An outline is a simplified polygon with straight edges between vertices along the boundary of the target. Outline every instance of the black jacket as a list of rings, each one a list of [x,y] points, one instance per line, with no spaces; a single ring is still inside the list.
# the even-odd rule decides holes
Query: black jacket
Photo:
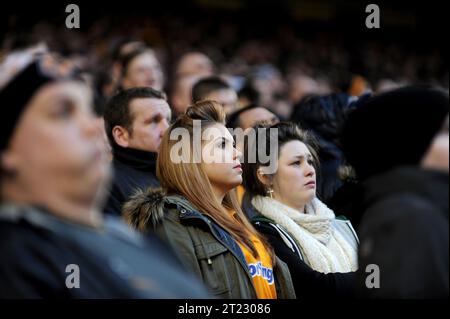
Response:
[[[115,217],[108,217],[103,228],[99,230],[65,221],[37,208],[12,205],[1,205],[0,213],[0,298],[140,298],[206,298],[208,294],[199,281],[182,269],[181,265],[169,249],[155,238],[148,241],[127,227]],[[79,287],[69,286],[77,283],[76,273],[79,274]]]
[[[347,298],[354,297],[354,293],[356,281],[356,275],[354,272],[346,273],[333,273],[325,274],[314,270],[307,265],[303,260],[299,251],[295,248],[296,244],[292,242],[289,235],[282,229],[273,225],[272,221],[262,216],[254,207],[251,203],[249,194],[245,193],[242,206],[244,211],[257,231],[263,234],[273,248],[276,255],[287,264],[291,275],[296,295],[300,299],[327,298]],[[286,241],[291,241],[289,247]]]
[[[448,174],[439,172],[426,170],[415,167],[400,167],[371,178],[364,183],[364,212],[359,229],[359,233],[361,242],[359,258],[360,271],[359,292],[363,297],[378,298],[448,298],[449,286],[449,201]],[[375,271],[365,268],[372,263],[379,267],[380,275],[380,288],[367,289],[365,280]],[[372,276],[368,283],[376,283]]]
[[[122,206],[137,189],[145,189],[149,187],[159,187],[160,184],[156,177],[156,165],[157,153],[138,150],[137,149],[125,148],[115,145],[113,148],[113,180],[110,191],[110,194],[103,211],[107,214],[119,216],[121,215]]]

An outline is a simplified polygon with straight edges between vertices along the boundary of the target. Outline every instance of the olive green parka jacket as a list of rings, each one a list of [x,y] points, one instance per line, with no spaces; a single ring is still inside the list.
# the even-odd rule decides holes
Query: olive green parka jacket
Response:
[[[160,189],[149,189],[144,192],[139,192],[130,199],[124,206],[122,212],[124,217],[130,225],[144,231],[153,231],[169,244],[177,254],[187,270],[194,272],[203,282],[214,298],[227,299],[256,299],[256,292],[253,283],[244,255],[239,246],[230,235],[210,218],[202,214],[188,201],[184,197],[176,195],[165,196]],[[278,299],[292,299],[296,298],[289,269],[284,262],[277,258],[273,271]]]

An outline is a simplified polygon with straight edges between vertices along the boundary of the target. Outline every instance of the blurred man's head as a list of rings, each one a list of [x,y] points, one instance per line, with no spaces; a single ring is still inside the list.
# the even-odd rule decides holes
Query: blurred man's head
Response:
[[[254,86],[260,94],[261,102],[264,105],[273,105],[274,99],[277,95],[285,95],[286,85],[282,74],[280,70],[275,66],[271,64],[263,64],[255,67],[251,74],[252,81]]]
[[[185,113],[188,106],[192,104],[192,88],[195,83],[199,80],[200,76],[196,75],[188,75],[179,77],[174,80],[173,86],[171,94],[170,103],[172,107],[175,114],[177,115]]]
[[[114,60],[119,60],[125,56],[135,51],[146,47],[145,43],[139,40],[130,38],[128,39],[123,39],[117,46],[115,50],[112,55]]]
[[[242,128],[244,131],[249,128],[254,127],[257,123],[261,123],[261,122],[273,124],[279,122],[279,118],[273,113],[266,108],[255,105],[250,105],[231,114],[229,118],[227,123],[227,127],[234,128]]]
[[[130,148],[152,152],[157,152],[162,137],[169,124],[171,116],[170,108],[165,99],[165,95],[161,92],[148,87],[139,87],[122,91],[112,97],[106,106],[104,115],[106,132],[110,142],[113,147],[117,145],[124,148]]]
[[[288,91],[289,99],[293,104],[300,102],[305,96],[313,94],[321,94],[319,84],[315,79],[305,75],[294,75],[289,80],[289,86]]]
[[[226,114],[230,114],[235,111],[238,107],[238,99],[236,91],[225,81],[219,77],[213,76],[199,80],[193,87],[192,90],[192,98],[194,103],[203,100],[213,100],[219,102],[224,108]]]
[[[122,63],[122,76],[121,85],[123,89],[127,89],[135,87],[151,87],[157,90],[162,90],[164,83],[164,79],[161,66],[153,50],[141,47],[123,56],[121,61]]]
[[[248,106],[252,104],[259,105],[260,105],[260,94],[254,87],[250,81],[246,81],[248,82],[239,90],[238,95],[238,100],[239,108],[243,108]]]
[[[53,213],[69,219],[85,223],[92,223],[92,217],[89,207],[94,208],[98,205],[109,176],[109,166],[101,147],[101,133],[91,107],[91,91],[83,82],[69,78],[64,78],[44,72],[39,62],[34,62],[22,71],[4,87],[0,91],[0,103],[11,107],[3,109],[1,119],[1,189],[2,201],[39,206],[49,209]]]
[[[211,76],[214,71],[214,67],[213,63],[209,57],[204,54],[200,52],[188,52],[180,58],[176,68],[176,75],[177,77],[193,75],[204,76]]]

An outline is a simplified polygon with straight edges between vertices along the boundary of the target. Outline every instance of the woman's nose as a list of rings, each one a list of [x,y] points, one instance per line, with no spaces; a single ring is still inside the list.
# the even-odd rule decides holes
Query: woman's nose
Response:
[[[234,155],[233,160],[236,160],[237,159],[241,160],[242,156],[242,152],[240,150],[235,147],[234,148]]]
[[[308,163],[307,164],[306,173],[305,171],[306,176],[313,176],[315,173],[315,169],[313,165]]]

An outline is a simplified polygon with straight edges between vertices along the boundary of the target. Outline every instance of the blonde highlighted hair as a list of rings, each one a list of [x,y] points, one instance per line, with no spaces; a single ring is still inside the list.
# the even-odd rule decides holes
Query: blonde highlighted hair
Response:
[[[181,162],[177,163],[171,160],[171,151],[174,145],[180,141],[169,138],[172,131],[178,128],[186,129],[189,133],[190,139],[189,150],[191,159],[195,157],[193,143],[193,120],[201,120],[201,132],[216,124],[225,124],[225,113],[222,106],[215,101],[205,100],[191,105],[169,128],[164,135],[159,150],[156,172],[163,189],[167,195],[175,194],[183,196],[203,214],[211,218],[237,241],[249,249],[256,258],[258,253],[251,239],[253,235],[263,242],[274,262],[272,249],[253,227],[242,211],[238,203],[235,189],[228,191],[221,204],[214,194],[213,188],[201,164],[194,161]],[[231,210],[236,214],[230,214]]]

